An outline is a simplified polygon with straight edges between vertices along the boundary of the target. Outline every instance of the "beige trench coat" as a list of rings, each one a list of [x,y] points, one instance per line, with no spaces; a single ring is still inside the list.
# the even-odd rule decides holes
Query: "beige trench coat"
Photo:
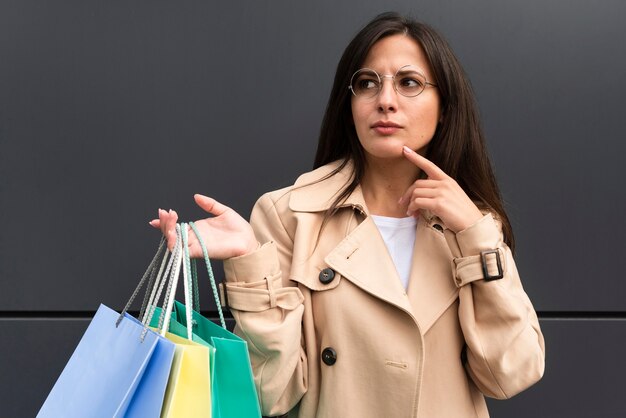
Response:
[[[422,418],[489,417],[483,395],[500,399],[509,398],[538,381],[544,372],[544,342],[533,306],[522,287],[511,252],[503,242],[499,226],[490,214],[460,233],[443,230],[441,221],[435,217],[418,221],[409,287],[404,290],[386,246],[369,214],[359,187],[319,233],[324,213],[349,176],[347,169],[325,180],[312,184],[339,165],[333,163],[301,176],[293,186],[263,195],[252,210],[251,222],[261,246],[255,253],[225,261],[226,297],[237,323],[236,332],[247,340],[263,414],[307,418],[382,418]],[[504,278],[485,282],[480,252],[485,250],[497,250],[485,256],[489,276],[498,274],[497,259],[499,255]]]

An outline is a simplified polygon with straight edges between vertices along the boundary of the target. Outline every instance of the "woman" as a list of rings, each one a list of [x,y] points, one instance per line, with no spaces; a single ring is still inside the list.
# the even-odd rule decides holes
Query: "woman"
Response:
[[[378,16],[357,34],[341,58],[321,130],[314,171],[302,175],[293,186],[263,195],[254,207],[249,224],[234,211],[208,197],[195,195],[196,203],[214,216],[197,222],[211,257],[225,260],[227,302],[237,322],[236,332],[247,340],[263,414],[299,417],[488,417],[484,396],[509,398],[540,379],[544,368],[544,343],[535,312],[520,282],[512,256],[513,236],[489,162],[470,86],[447,43],[432,28],[391,13]],[[161,211],[152,225],[162,229],[172,247],[177,213]],[[193,256],[202,256],[196,240],[189,244]]]

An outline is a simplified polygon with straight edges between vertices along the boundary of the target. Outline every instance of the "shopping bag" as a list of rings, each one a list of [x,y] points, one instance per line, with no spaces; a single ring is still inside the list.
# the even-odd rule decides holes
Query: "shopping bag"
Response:
[[[168,332],[165,337],[170,341],[174,342],[176,347],[168,384],[163,404],[161,418],[211,418],[211,395],[210,364],[211,350],[206,346]]]
[[[207,343],[215,349],[211,379],[212,410],[213,418],[248,418],[261,417],[260,408],[252,373],[246,341],[227,330],[223,316],[222,309],[206,248],[194,224],[190,221],[189,225],[195,233],[202,248],[211,286],[222,326],[217,325],[203,316],[197,311],[191,309],[191,297],[186,301],[186,305],[176,301],[174,305],[174,322],[180,324],[175,326],[176,330],[193,330],[192,338],[201,343]],[[181,232],[184,261],[183,266],[188,272],[196,272],[191,266],[188,250],[186,231],[186,224],[181,224]],[[193,273],[192,278],[194,284],[188,283],[188,288],[197,291],[197,277]],[[198,305],[197,298],[194,298],[194,305]]]
[[[81,418],[87,417],[158,416],[159,414],[174,351],[174,344],[161,337],[153,331],[149,331],[142,337],[145,327],[127,314],[116,328],[116,324],[119,314],[106,306],[101,304],[97,312],[38,414],[38,418],[76,417]],[[126,414],[127,410],[136,411],[135,401],[150,407],[143,410],[141,415]]]
[[[132,417],[140,417],[159,416],[175,348],[174,344],[148,328],[142,323],[125,312],[148,275],[152,278],[160,253],[164,247],[162,239],[160,247],[125,309],[119,314],[105,305],[100,306],[78,345],[45,401],[38,414],[37,418]]]
[[[136,390],[133,398],[124,416],[126,418],[135,418],[158,417],[160,414],[163,401],[170,374],[170,370],[175,354],[175,344],[159,336],[155,349],[145,371],[140,384]],[[139,324],[142,324],[130,315],[126,314],[128,318]]]

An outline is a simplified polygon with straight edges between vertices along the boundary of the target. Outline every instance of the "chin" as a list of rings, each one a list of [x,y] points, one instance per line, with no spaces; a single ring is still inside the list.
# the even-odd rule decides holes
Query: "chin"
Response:
[[[370,157],[376,159],[395,159],[404,158],[402,150],[403,145],[401,142],[399,145],[395,145],[387,144],[390,146],[384,146],[370,147],[365,149],[365,153]]]

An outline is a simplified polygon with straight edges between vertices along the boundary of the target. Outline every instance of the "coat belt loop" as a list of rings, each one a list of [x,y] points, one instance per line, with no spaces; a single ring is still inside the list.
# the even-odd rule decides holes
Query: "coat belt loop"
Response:
[[[270,308],[273,308],[277,306],[276,296],[275,291],[273,285],[273,278],[271,277],[266,277],[265,279],[267,283],[267,287],[269,296],[270,304]]]
[[[228,297],[227,293],[226,284],[224,283],[220,283],[218,284],[220,296],[220,301],[222,308],[227,308],[229,307],[228,302]]]

